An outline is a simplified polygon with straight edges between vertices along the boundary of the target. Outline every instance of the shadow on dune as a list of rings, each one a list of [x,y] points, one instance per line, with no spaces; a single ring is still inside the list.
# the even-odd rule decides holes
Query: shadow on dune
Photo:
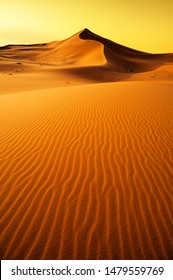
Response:
[[[104,46],[104,54],[109,68],[115,71],[122,73],[138,73],[150,71],[154,70],[166,63],[169,62],[173,62],[173,55],[172,53],[168,54],[152,54],[132,49],[116,43],[110,40],[93,33],[89,30],[85,29],[79,34],[79,38],[83,40],[94,40],[99,42],[103,44]]]
[[[130,73],[123,73],[115,72],[115,69],[112,69],[106,65],[104,66],[92,66],[80,67],[76,67],[60,69],[58,71],[64,74],[70,75],[71,77],[75,77],[81,80],[84,80],[90,82],[102,83],[103,82],[112,82],[124,80],[128,79],[131,76]]]
[[[126,57],[120,56],[108,48],[109,47],[104,46],[104,54],[107,61],[108,66],[113,70],[122,73],[140,73],[154,70],[164,64],[164,62],[159,60],[150,58],[147,59],[143,57],[138,56],[134,57]]]

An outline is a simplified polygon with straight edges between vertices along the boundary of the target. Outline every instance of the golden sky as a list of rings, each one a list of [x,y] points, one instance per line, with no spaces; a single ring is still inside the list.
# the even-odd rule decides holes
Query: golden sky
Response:
[[[137,49],[154,53],[165,52],[173,52],[173,0],[86,0],[0,0],[0,45],[13,44],[23,44],[47,42],[64,39],[69,37],[86,27],[95,33],[121,44]]]

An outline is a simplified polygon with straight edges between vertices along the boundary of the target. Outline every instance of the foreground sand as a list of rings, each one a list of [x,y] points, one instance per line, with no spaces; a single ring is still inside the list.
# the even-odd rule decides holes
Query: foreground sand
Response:
[[[1,259],[173,259],[173,215],[173,149],[173,54],[164,54],[152,55],[124,47],[99,36],[86,29],[63,41],[25,46],[7,46],[0,48],[0,255]]]
[[[0,253],[1,259],[172,259],[172,202],[173,186],[172,129],[173,82],[169,81],[162,82],[126,82],[86,85],[2,95],[0,105],[0,175],[1,192],[0,215],[1,222]]]

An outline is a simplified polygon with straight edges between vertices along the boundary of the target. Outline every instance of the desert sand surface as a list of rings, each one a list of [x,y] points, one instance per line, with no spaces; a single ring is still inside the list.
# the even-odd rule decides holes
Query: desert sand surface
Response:
[[[84,29],[66,40],[34,45],[8,45],[0,48],[0,255],[1,259],[172,259],[173,255],[173,112],[173,54],[149,54],[122,46]]]

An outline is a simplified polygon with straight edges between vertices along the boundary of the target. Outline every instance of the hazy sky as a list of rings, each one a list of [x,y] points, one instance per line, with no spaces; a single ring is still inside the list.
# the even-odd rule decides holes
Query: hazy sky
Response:
[[[141,50],[155,53],[158,52],[173,52],[173,0],[83,0],[0,0],[0,45],[27,43],[38,43],[59,40],[67,38],[86,27],[92,31],[102,36],[124,45]]]

